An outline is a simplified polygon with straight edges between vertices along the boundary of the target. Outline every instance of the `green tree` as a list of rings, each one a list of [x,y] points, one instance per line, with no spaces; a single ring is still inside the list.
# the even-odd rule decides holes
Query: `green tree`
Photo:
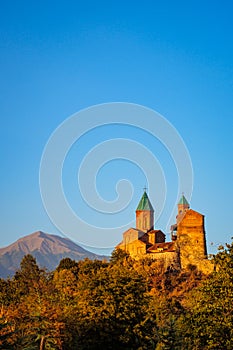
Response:
[[[152,349],[155,347],[149,347],[153,344],[151,333],[151,319],[148,315],[147,311],[149,297],[146,295],[147,291],[147,286],[142,276],[129,266],[120,264],[109,264],[109,266],[100,268],[97,272],[92,272],[84,279],[79,279],[79,288],[77,317],[78,321],[77,336],[79,343],[76,348],[81,349]]]
[[[16,271],[14,278],[15,286],[16,284],[17,294],[20,296],[28,294],[30,290],[39,280],[41,275],[44,271],[39,268],[37,264],[36,259],[31,255],[29,254],[24,256],[20,264],[20,269]]]
[[[184,341],[187,349],[202,349],[231,350],[233,347],[233,244],[226,244],[226,249],[221,248],[221,251],[215,256],[213,261],[216,267],[216,271],[210,275],[197,290],[192,292],[189,299],[188,309],[181,326],[183,334],[185,334]]]
[[[9,306],[15,299],[16,290],[15,292],[15,286],[12,280],[9,279],[5,280],[0,278],[0,308],[2,316],[7,306]]]
[[[112,253],[110,259],[110,263],[114,264],[117,263],[121,263],[126,260],[129,260],[130,257],[128,253],[123,250],[119,248],[115,248]]]
[[[60,262],[56,270],[58,271],[66,269],[67,270],[74,269],[78,267],[78,263],[74,260],[71,259],[67,257],[68,258],[63,258]]]

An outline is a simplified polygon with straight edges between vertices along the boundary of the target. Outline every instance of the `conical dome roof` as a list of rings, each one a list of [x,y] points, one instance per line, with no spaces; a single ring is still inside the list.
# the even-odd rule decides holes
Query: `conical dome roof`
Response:
[[[136,210],[145,210],[154,211],[153,207],[150,201],[146,192],[147,191],[145,191],[138,205]]]
[[[185,205],[189,205],[189,204],[187,200],[183,194],[179,202],[177,203],[180,204]]]

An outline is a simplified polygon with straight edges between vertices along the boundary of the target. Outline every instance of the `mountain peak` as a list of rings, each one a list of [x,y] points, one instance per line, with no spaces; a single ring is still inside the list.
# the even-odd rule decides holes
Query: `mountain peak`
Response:
[[[20,263],[24,255],[29,254],[33,255],[37,260],[38,265],[41,267],[45,267],[49,270],[54,270],[62,258],[68,257],[77,261],[86,258],[102,260],[107,257],[97,255],[86,250],[67,238],[66,238],[52,234],[45,233],[41,231],[36,231],[36,232],[20,238],[15,242],[6,247],[0,249],[0,277],[7,277],[7,275],[12,275],[20,265]]]

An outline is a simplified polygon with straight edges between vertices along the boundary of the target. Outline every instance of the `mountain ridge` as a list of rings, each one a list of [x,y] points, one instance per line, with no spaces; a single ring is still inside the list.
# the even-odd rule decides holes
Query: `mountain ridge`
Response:
[[[77,244],[69,239],[57,235],[46,233],[42,231],[38,231],[20,238],[16,241],[9,245],[0,249],[0,278],[11,277],[20,266],[20,263],[24,255],[29,254],[33,255],[37,260],[38,265],[49,270],[54,270],[62,258],[68,257],[78,261],[87,258],[92,260],[97,259],[101,260],[109,258],[107,256],[99,255],[93,253],[81,247]]]

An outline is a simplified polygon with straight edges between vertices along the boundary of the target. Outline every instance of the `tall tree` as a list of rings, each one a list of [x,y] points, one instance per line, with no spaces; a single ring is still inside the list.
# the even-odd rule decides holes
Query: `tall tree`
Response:
[[[39,280],[42,272],[45,272],[39,268],[37,264],[36,259],[31,255],[29,254],[24,256],[20,264],[20,269],[16,271],[14,278],[14,281],[17,287],[17,291],[19,295],[23,295],[28,294],[30,290]]]

